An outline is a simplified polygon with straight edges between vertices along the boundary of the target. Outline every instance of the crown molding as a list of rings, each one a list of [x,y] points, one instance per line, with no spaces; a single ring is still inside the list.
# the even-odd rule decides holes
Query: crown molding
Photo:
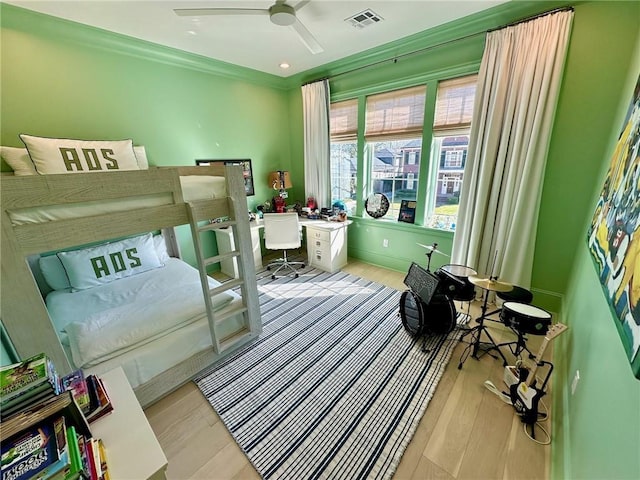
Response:
[[[159,45],[151,42],[89,26],[76,22],[32,11],[0,2],[0,24],[2,28],[25,32],[30,35],[54,38],[58,41],[66,41],[89,48],[115,53],[145,60],[192,70],[204,73],[282,90],[289,89],[284,78],[236,65],[212,59],[173,48]]]
[[[544,1],[530,0],[526,1],[511,1],[448,23],[426,30],[386,44],[321,66],[286,78],[290,88],[323,78],[329,78],[342,75],[347,75],[351,72],[393,61],[394,58],[411,54],[426,49],[433,48],[472,36],[484,34],[489,30],[534,15],[561,7],[569,6],[584,2],[578,1],[542,0]]]

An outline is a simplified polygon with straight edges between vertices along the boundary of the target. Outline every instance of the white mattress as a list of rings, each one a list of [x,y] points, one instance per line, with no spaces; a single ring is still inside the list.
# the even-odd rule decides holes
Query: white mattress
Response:
[[[124,349],[119,353],[99,363],[89,362],[85,366],[76,362],[77,347],[71,348],[69,344],[75,340],[67,338],[66,330],[72,330],[70,324],[95,321],[96,316],[110,309],[122,310],[123,305],[131,304],[139,311],[140,305],[148,305],[152,308],[164,309],[158,298],[169,296],[176,285],[197,284],[196,288],[200,289],[198,271],[181,260],[170,258],[163,267],[115,281],[106,285],[72,293],[68,290],[51,292],[47,297],[47,307],[53,323],[67,352],[68,357],[76,367],[82,367],[85,372],[98,374],[103,373],[118,366],[122,366],[133,388],[148,381],[155,376],[198,352],[211,347],[211,339],[203,301],[202,312],[189,319],[185,325],[164,335],[157,335],[139,344],[135,349],[129,350]],[[223,337],[242,328],[243,319],[242,315],[237,315],[225,321],[219,332]],[[228,292],[234,298],[220,312],[235,307],[241,300],[237,294]],[[210,283],[212,287],[219,283],[212,279]],[[152,310],[152,316],[159,313]]]
[[[9,215],[14,225],[37,223],[90,216],[129,210],[133,208],[144,208],[169,204],[173,203],[172,197],[169,193],[164,195],[144,195],[120,200],[85,202],[81,204],[52,205],[43,207],[10,210]],[[180,181],[184,200],[186,201],[222,198],[226,196],[226,181],[224,177],[197,175],[181,176]]]

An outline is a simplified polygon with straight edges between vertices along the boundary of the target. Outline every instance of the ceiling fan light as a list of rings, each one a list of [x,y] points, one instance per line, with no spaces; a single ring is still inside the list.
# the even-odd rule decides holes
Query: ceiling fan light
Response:
[[[270,18],[271,22],[277,25],[282,26],[289,26],[293,24],[296,20],[295,14],[295,10],[290,5],[279,3],[272,6],[269,10]]]

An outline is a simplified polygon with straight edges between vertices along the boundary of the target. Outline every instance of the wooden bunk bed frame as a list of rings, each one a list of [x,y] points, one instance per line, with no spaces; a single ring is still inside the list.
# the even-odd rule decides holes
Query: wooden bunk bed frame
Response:
[[[179,257],[179,249],[173,233],[173,226],[190,224],[202,283],[205,302],[213,346],[176,365],[135,389],[136,396],[143,406],[148,405],[191,379],[194,375],[231,351],[257,337],[262,332],[245,189],[241,165],[213,165],[193,167],[153,167],[147,170],[103,173],[19,176],[0,174],[1,223],[0,252],[0,318],[18,355],[23,358],[42,352],[48,354],[60,374],[67,374],[72,368],[48,314],[45,303],[28,262],[28,256],[155,230],[163,230],[170,255]],[[32,224],[13,225],[8,212],[18,209],[121,199],[143,195],[171,193],[172,202],[165,205],[132,209],[126,211]],[[216,334],[216,324],[219,320],[211,310],[211,295],[233,287],[240,287],[243,300],[238,313],[244,316],[244,329],[231,338],[220,339]],[[184,203],[179,177],[188,175],[225,176],[227,197]],[[200,232],[228,226],[233,227],[237,250],[225,255],[203,258]],[[230,257],[238,258],[239,278],[209,292],[206,266]],[[227,221],[211,223],[201,221],[229,217]]]

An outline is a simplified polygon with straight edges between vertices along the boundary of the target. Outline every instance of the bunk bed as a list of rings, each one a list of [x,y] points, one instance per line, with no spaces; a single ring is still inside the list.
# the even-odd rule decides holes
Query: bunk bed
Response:
[[[1,221],[1,239],[0,317],[18,355],[22,358],[46,351],[62,375],[77,367],[61,332],[66,328],[64,308],[53,323],[45,302],[46,293],[38,286],[39,274],[36,261],[43,252],[58,252],[78,246],[160,232],[166,243],[167,256],[180,258],[180,251],[173,227],[186,224],[190,225],[198,266],[198,274],[204,311],[204,323],[190,323],[185,327],[202,340],[188,347],[185,343],[170,343],[171,333],[145,342],[145,348],[155,345],[160,351],[175,348],[184,349],[189,356],[171,365],[160,365],[163,371],[135,386],[134,392],[144,407],[191,379],[195,374],[225,355],[260,335],[261,325],[242,168],[236,165],[191,167],[154,167],[144,170],[25,176],[6,174],[0,175]],[[206,231],[231,227],[237,240],[236,249],[223,255],[205,258],[202,238]],[[235,256],[239,265],[239,277],[221,285],[212,281],[205,270],[210,265]],[[223,187],[202,199],[187,198],[185,179],[206,185],[207,179],[224,177]],[[135,348],[90,363],[89,371],[98,372],[117,366],[120,361],[137,363]],[[218,310],[216,300],[232,289],[240,291]],[[141,276],[154,274],[146,271],[138,275],[137,281],[146,283]],[[77,296],[78,302],[83,303],[82,296]],[[127,291],[137,288],[126,286]]]

